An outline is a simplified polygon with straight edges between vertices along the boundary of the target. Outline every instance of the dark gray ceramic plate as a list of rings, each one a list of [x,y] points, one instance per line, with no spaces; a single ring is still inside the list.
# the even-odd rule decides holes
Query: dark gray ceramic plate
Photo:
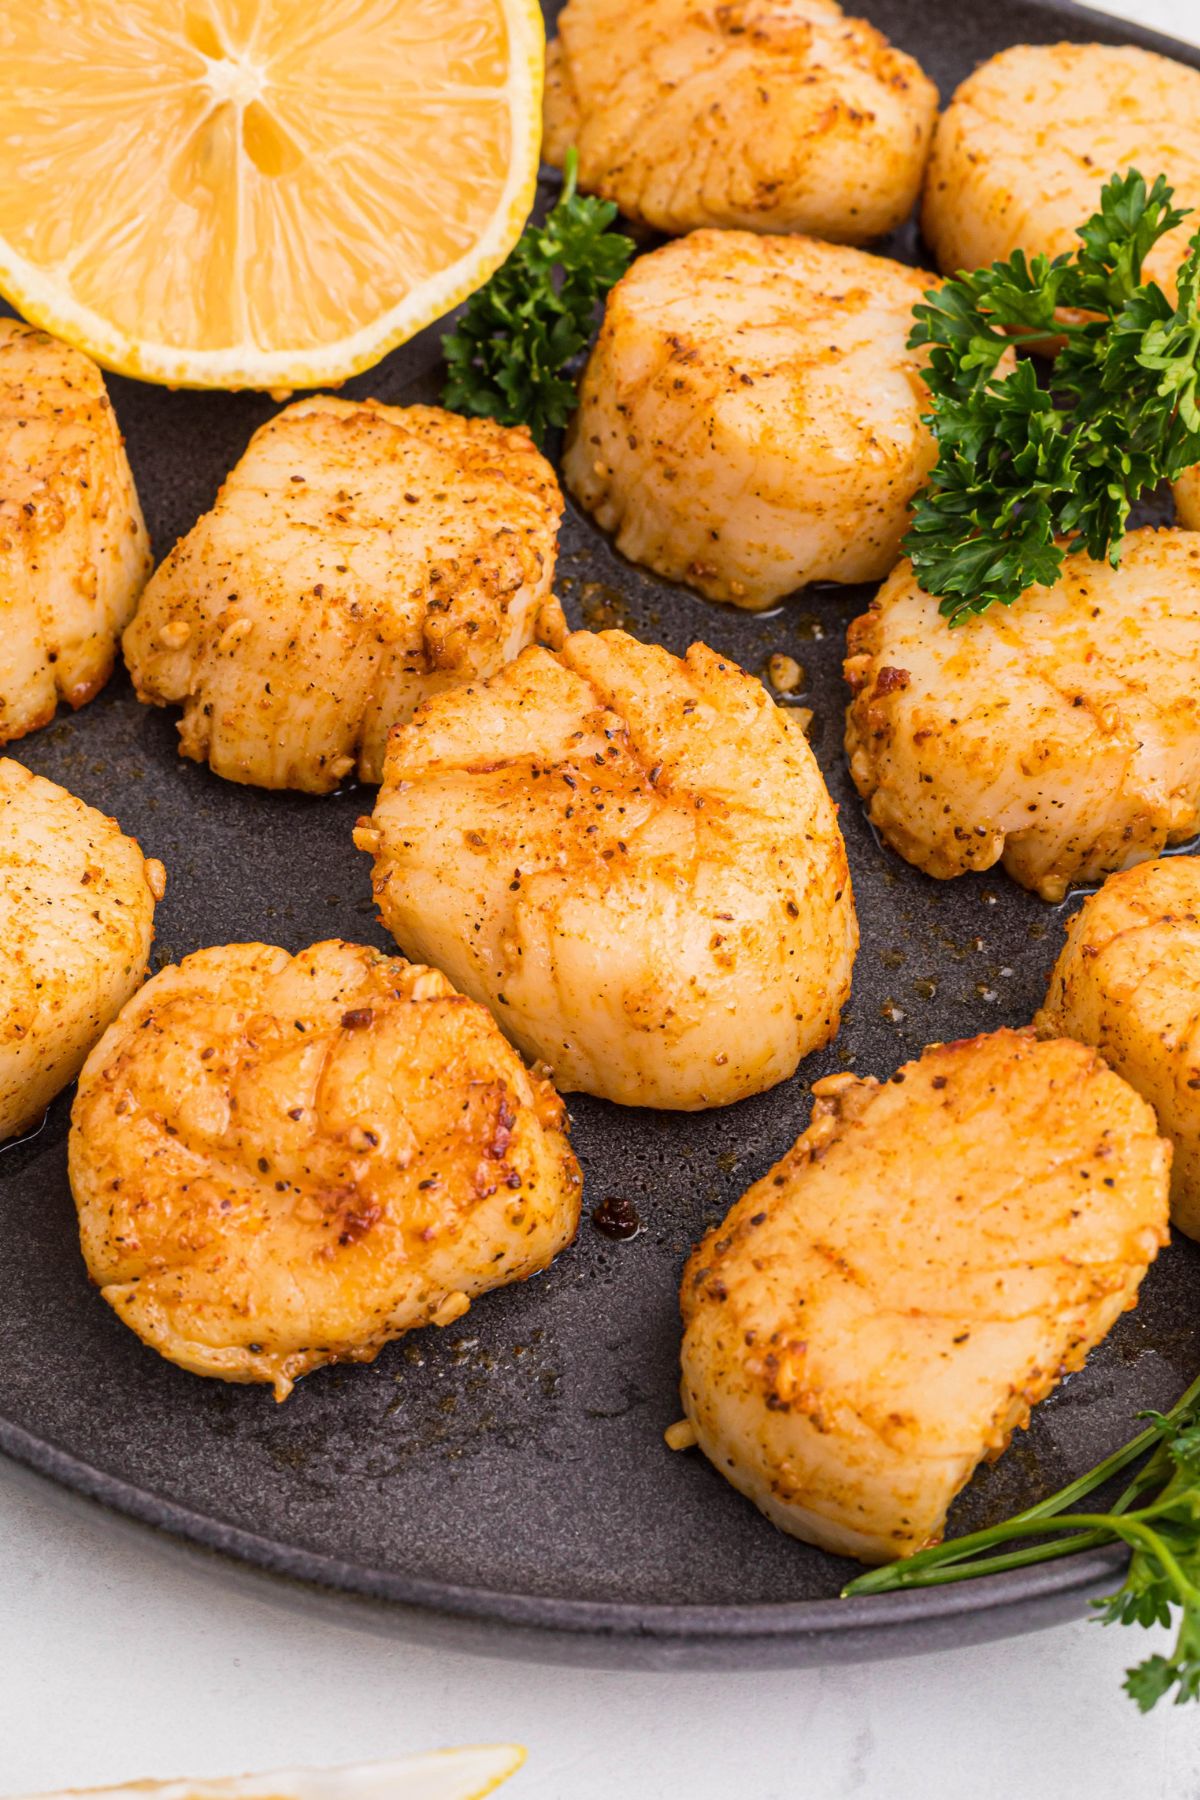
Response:
[[[869,598],[867,590],[809,592],[758,618],[714,606],[626,565],[585,518],[567,509],[558,586],[574,623],[620,624],[680,651],[699,636],[755,671],[778,649],[803,661],[817,753],[843,814],[863,931],[852,1002],[837,1044],[772,1093],[723,1112],[680,1118],[573,1099],[574,1141],[587,1175],[588,1211],[610,1194],[634,1201],[645,1227],[633,1241],[611,1242],[586,1219],[577,1242],[544,1277],[479,1302],[461,1329],[418,1334],[389,1348],[371,1368],[316,1373],[280,1408],[267,1391],[196,1380],[144,1349],[87,1285],[65,1171],[69,1094],[59,1099],[39,1135],[0,1154],[0,1449],[75,1489],[194,1542],[362,1601],[367,1617],[414,1607],[479,1629],[507,1625],[498,1646],[569,1659],[739,1665],[880,1655],[1023,1630],[1072,1613],[1113,1578],[1114,1561],[1094,1554],[959,1588],[840,1603],[850,1566],[778,1534],[697,1456],[668,1454],[661,1433],[677,1414],[677,1277],[688,1247],[791,1143],[808,1118],[808,1083],[841,1066],[884,1075],[925,1044],[1030,1019],[1059,942],[1063,917],[996,874],[942,885],[922,878],[875,842],[847,778],[840,750],[843,629]],[[156,967],[204,944],[261,938],[295,949],[327,935],[388,944],[373,917],[366,861],[349,842],[362,793],[319,800],[239,789],[176,757],[173,718],[138,707],[122,675],[94,704],[17,746],[25,762],[115,815],[171,872],[154,954]],[[1169,1403],[1200,1363],[1199,1250],[1180,1241],[1153,1268],[1141,1302],[995,1467],[981,1471],[954,1511],[957,1529],[997,1518],[1080,1472],[1128,1435],[1137,1408]],[[114,378],[111,387],[159,554],[194,522],[272,404],[266,397],[176,394]],[[1200,54],[1062,4],[946,5],[943,0],[863,0],[878,24],[926,65],[947,94],[979,59],[1013,42],[1095,38],[1158,46],[1200,66]],[[395,354],[349,390],[394,403],[437,396],[437,332]],[[918,244],[912,227],[886,248],[913,260]]]

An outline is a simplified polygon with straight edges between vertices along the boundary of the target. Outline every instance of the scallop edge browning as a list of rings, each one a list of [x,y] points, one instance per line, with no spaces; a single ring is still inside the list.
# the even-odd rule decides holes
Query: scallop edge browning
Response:
[[[300,1376],[329,1362],[371,1362],[386,1343],[410,1329],[454,1323],[480,1293],[541,1271],[576,1234],[582,1178],[566,1137],[566,1110],[544,1075],[526,1069],[483,1008],[457,992],[440,972],[334,939],[297,954],[264,944],[215,945],[159,972],[124,1009],[84,1065],[72,1115],[68,1162],[85,1262],[104,1299],[144,1342],[186,1370],[237,1382],[269,1382],[282,1400]]]
[[[144,978],[152,940],[155,903],[165,892],[166,874],[160,861],[144,858],[138,844],[111,819],[65,789],[6,757],[0,757],[0,935],[6,947],[0,970],[0,1142],[33,1128],[54,1097],[75,1077],[94,1044]]]
[[[947,1508],[982,1458],[995,1459],[1065,1373],[1077,1369],[1135,1297],[1146,1269],[1167,1239],[1170,1145],[1157,1136],[1152,1110],[1095,1052],[1064,1039],[1038,1042],[1030,1031],[1003,1030],[982,1038],[933,1046],[882,1083],[844,1073],[815,1083],[813,1119],[790,1152],[751,1188],[694,1250],[682,1275],[682,1398],[697,1441],[715,1468],[781,1528],[834,1553],[879,1563],[912,1553],[940,1537]]]
[[[112,675],[119,638],[150,570],[149,541],[124,443],[100,369],[88,356],[20,320],[0,318],[0,584],[6,620],[0,643],[0,744],[12,742],[50,723],[61,700],[76,710],[95,697]]]
[[[1179,527],[1190,530],[1200,530],[1200,467],[1194,467],[1186,471],[1172,486],[1176,521]]]
[[[1146,862],[1110,876],[1065,923],[1066,939],[1055,964],[1035,1027],[1045,1035],[1066,1035],[1091,1046],[1156,1110],[1160,1132],[1174,1143],[1171,1201],[1173,1223],[1188,1236],[1200,1240],[1200,856],[1177,855]]]
[[[1103,182],[1135,165],[1149,183],[1162,172],[1176,189],[1176,201],[1184,207],[1200,205],[1200,71],[1154,52],[1128,45],[1059,43],[1012,46],[981,63],[959,86],[938,122],[926,176],[920,228],[944,274],[987,266],[1018,249],[1051,257],[1078,248],[1077,229],[1096,209]],[[1195,220],[1179,226],[1150,251],[1146,272],[1171,293]]]
[[[612,631],[572,633],[558,654],[532,648],[484,684],[432,700],[392,734],[384,782],[372,818],[361,821],[355,842],[374,859],[374,889],[384,922],[405,951],[444,968],[459,987],[487,1003],[525,1056],[543,1059],[563,1090],[584,1090],[623,1104],[692,1110],[727,1104],[787,1079],[803,1057],[832,1039],[849,989],[857,932],[848,865],[834,807],[800,725],[731,660],[698,643],[682,658]]]
[[[901,225],[917,199],[937,115],[938,92],[917,63],[862,18],[847,17],[833,0],[778,0],[771,6],[664,0],[573,0],[561,11],[547,57],[544,157],[560,167],[571,144],[579,151],[581,188],[615,201],[626,216],[672,234],[703,226],[811,233],[839,242],[865,243]]]
[[[848,631],[845,675],[853,696],[846,712],[845,747],[853,780],[878,831],[905,860],[940,880],[1002,864],[1012,877],[1047,900],[1060,901],[1072,883],[1093,881],[1190,838],[1200,821],[1200,533],[1146,527],[1128,533],[1118,567],[1071,554],[1055,587],[1030,589],[1010,610],[998,606],[951,629],[903,561]]]
[[[936,460],[936,446],[921,417],[929,407],[918,354],[907,349],[912,310],[935,278],[887,258],[810,239],[705,229],[639,257],[608,295],[602,325],[580,383],[578,407],[568,431],[561,469],[569,489],[628,558],[715,600],[759,610],[812,581],[864,582],[884,578],[898,558],[913,499]]]
[[[388,728],[431,693],[488,674],[540,634],[555,642],[566,629],[551,591],[562,502],[556,475],[526,431],[428,406],[398,407],[318,395],[294,402],[257,429],[213,504],[155,570],[123,640],[138,699],[153,705],[181,705],[180,753],[239,783],[326,793],[352,774],[369,783],[379,779]]]

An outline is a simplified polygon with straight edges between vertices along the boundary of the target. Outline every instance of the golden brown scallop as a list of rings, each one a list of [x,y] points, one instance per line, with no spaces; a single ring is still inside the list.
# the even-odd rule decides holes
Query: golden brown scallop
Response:
[[[834,1035],[849,986],[857,933],[846,855],[832,802],[799,724],[728,658],[695,644],[682,659],[618,632],[576,632],[557,654],[534,647],[485,683],[433,699],[393,734],[374,818],[363,821],[355,840],[375,858],[374,886],[382,917],[404,951],[444,968],[458,987],[485,1002],[524,1054],[545,1061],[559,1086],[630,1104],[689,1110],[722,1105],[773,1086]]]
[[[890,231],[907,217],[917,196],[938,108],[937,92],[913,58],[895,49],[865,20],[845,17],[835,0],[729,0],[568,0],[548,51],[543,154],[560,167],[569,146],[577,147],[581,188],[615,200],[625,215],[672,234],[706,225],[809,234],[859,244]]]
[[[906,348],[913,308],[934,278],[890,260],[804,238],[762,237],[735,231],[701,231],[638,259],[608,297],[602,328],[585,373],[562,464],[568,486],[628,557],[713,599],[760,609],[812,580],[859,582],[881,579],[895,564],[914,495],[935,461],[935,446],[921,419],[928,404],[917,355]]]
[[[154,906],[166,887],[162,863],[145,860],[137,844],[113,820],[9,758],[0,758],[0,1141],[34,1126],[51,1100],[77,1074],[90,1049],[143,979],[153,935]]]
[[[788,1155],[742,1197],[692,1254],[683,1277],[683,1401],[701,1447],[719,1471],[781,1528],[833,1552],[875,1563],[910,1554],[940,1537],[948,1508],[981,1459],[998,1457],[1038,1402],[1101,1341],[1121,1312],[1133,1306],[1146,1269],[1166,1240],[1170,1146],[1157,1136],[1152,1109],[1092,1051],[1062,1039],[1038,1043],[1030,1033],[1004,1032],[931,1048],[884,1083],[843,1074],[817,1082],[812,1122]]]
[[[926,873],[942,879],[1001,863],[1017,881],[1049,900],[1059,900],[1073,882],[1092,882],[1191,836],[1200,824],[1200,533],[1146,528],[1127,536],[1118,568],[1072,554],[1056,587],[1029,589],[1010,610],[998,606],[951,629],[903,562],[849,631],[846,674],[855,695],[847,714],[846,745],[852,776],[875,824],[892,847]]]
[[[1098,209],[1101,188],[1111,175],[1136,167],[1148,183],[1163,173],[1175,188],[1177,205],[1200,207],[1200,72],[1157,54],[1129,46],[1059,43],[1014,46],[987,60],[960,85],[937,127],[925,185],[922,226],[940,269],[948,274],[1004,259],[1016,249],[1053,256],[1077,248],[1076,230]],[[1174,292],[1174,277],[1197,221],[1193,216],[1159,242],[1147,257],[1146,272]]]
[[[3,597],[4,629],[0,637],[0,745],[49,723],[61,699],[76,709],[95,696],[112,674],[118,637],[131,615],[150,567],[149,543],[123,441],[100,370],[87,356],[18,320],[0,317],[0,593]]]
[[[184,1369],[237,1382],[269,1382],[281,1400],[300,1376],[328,1362],[370,1362],[390,1339],[419,1326],[450,1324],[478,1294],[541,1271],[576,1233],[581,1176],[565,1135],[565,1111],[549,1082],[524,1067],[483,1008],[455,991],[441,973],[356,945],[331,940],[292,956],[273,945],[241,944],[201,950],[147,982],[96,1046],[81,1076],[70,1137],[70,1176],[88,1270],[111,1307],[145,1342]]]
[[[179,750],[233,781],[326,793],[354,770],[365,781],[379,780],[387,729],[431,693],[491,672],[534,638],[544,607],[552,636],[561,617],[551,597],[561,499],[555,475],[526,432],[424,406],[400,408],[319,396],[294,403],[257,431],[208,512],[155,571],[123,643],[139,697],[154,704],[183,704]]]
[[[1177,524],[1184,529],[1200,531],[1200,468],[1191,468],[1173,484],[1173,491]]]
[[[1054,968],[1044,1006],[1034,1022],[1043,1034],[1065,1035],[1092,1046],[1155,1108],[1160,1129],[1174,1144],[1171,1201],[1173,1222],[1191,1237],[1200,1238],[1200,857],[1179,855],[1152,861],[1113,875],[1067,922],[1067,939]]]

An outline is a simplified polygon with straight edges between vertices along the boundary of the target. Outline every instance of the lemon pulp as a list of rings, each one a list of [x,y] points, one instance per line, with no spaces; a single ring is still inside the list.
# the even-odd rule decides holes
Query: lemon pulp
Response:
[[[334,381],[366,365],[478,286],[510,250],[531,204],[538,154],[543,48],[541,15],[529,0],[186,0],[89,0],[87,7],[41,0],[2,8],[0,23],[0,289],[30,318],[122,371],[187,385],[297,386]]]

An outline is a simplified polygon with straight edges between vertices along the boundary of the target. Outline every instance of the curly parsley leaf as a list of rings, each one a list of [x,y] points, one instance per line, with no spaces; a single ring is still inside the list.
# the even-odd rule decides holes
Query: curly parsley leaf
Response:
[[[1125,1581],[1117,1592],[1096,1604],[1103,1623],[1147,1627],[1176,1625],[1176,1637],[1168,1654],[1153,1653],[1127,1672],[1124,1688],[1143,1712],[1173,1692],[1177,1704],[1200,1698],[1200,1383],[1197,1379],[1167,1414],[1142,1414],[1151,1424],[1127,1445],[1063,1489],[1004,1523],[947,1541],[856,1578],[842,1592],[849,1596],[952,1583],[1055,1559],[1087,1549],[1125,1543],[1132,1553]],[[1079,1511],[1079,1502],[1107,1487],[1119,1473],[1132,1468],[1132,1478],[1106,1511]]]
[[[542,225],[529,224],[508,259],[472,298],[442,345],[448,371],[442,398],[447,408],[471,415],[492,417],[507,425],[526,424],[540,445],[549,429],[565,425],[577,398],[569,366],[590,340],[596,307],[626,270],[634,248],[632,240],[610,229],[618,209],[611,203],[576,194],[576,158],[573,150],[567,156],[561,195]]]
[[[1176,303],[1142,275],[1145,257],[1156,242],[1187,216],[1172,204],[1172,190],[1161,175],[1150,188],[1135,169],[1106,183],[1098,212],[1079,229],[1079,248],[1053,259],[1016,252],[1010,258],[949,281],[915,308],[910,348],[927,350],[928,423],[938,444],[938,461],[927,488],[917,497],[906,546],[921,586],[941,600],[941,611],[953,625],[998,603],[1010,606],[1030,585],[1053,583],[1073,550],[1116,564],[1135,499],[1200,460],[1200,233],[1180,269]],[[1001,360],[1014,347],[1057,349],[1044,384],[1026,359],[1001,374]]]
[[[1097,292],[1087,297],[1099,310],[1124,304],[1141,285],[1144,260],[1156,241],[1180,225],[1188,213],[1171,205],[1172,189],[1160,174],[1149,191],[1138,171],[1131,169],[1125,176],[1115,175],[1101,192],[1100,210],[1077,230],[1083,248],[1075,254],[1074,279],[1082,287],[1095,282]]]

